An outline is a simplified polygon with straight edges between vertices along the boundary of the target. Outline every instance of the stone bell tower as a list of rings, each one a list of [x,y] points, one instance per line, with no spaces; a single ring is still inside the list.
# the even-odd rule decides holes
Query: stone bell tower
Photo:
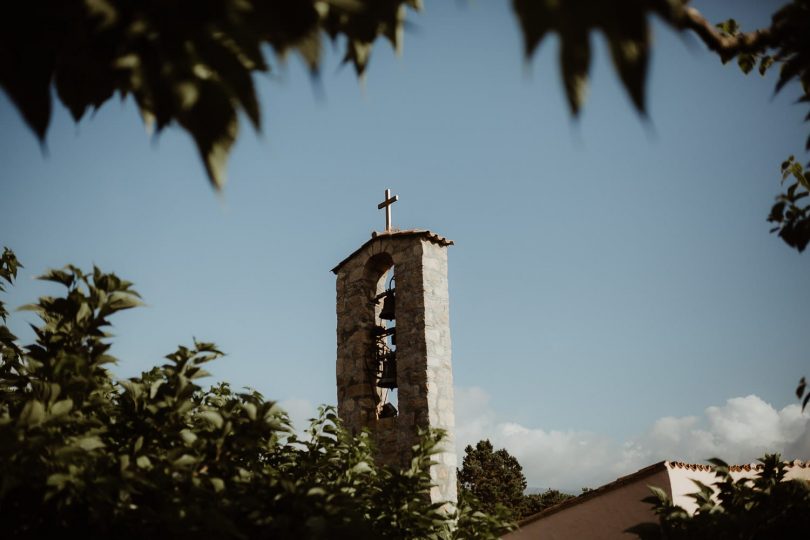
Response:
[[[411,449],[419,440],[419,428],[440,428],[446,431],[441,453],[432,457],[438,463],[431,468],[431,477],[436,485],[431,492],[431,500],[436,501],[456,501],[456,457],[454,443],[454,413],[447,269],[447,249],[453,242],[427,230],[395,230],[391,228],[390,204],[398,199],[386,189],[386,200],[378,206],[386,209],[386,231],[372,233],[372,237],[333,269],[337,277],[337,383],[338,413],[346,428],[355,433],[368,427],[376,446],[378,463],[410,467]]]

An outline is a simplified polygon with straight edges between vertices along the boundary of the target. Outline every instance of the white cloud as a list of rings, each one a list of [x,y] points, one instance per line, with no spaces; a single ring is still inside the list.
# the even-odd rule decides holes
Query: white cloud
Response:
[[[555,488],[578,492],[581,487],[595,487],[664,459],[703,463],[706,459],[717,456],[733,463],[749,463],[767,452],[781,452],[786,459],[810,459],[810,416],[802,414],[799,405],[790,405],[779,411],[755,395],[729,399],[724,405],[708,407],[701,416],[660,418],[640,434],[626,441],[617,441],[603,434],[574,429],[562,431],[523,426],[513,422],[499,421],[489,405],[489,397],[483,389],[474,387],[456,389],[457,430],[456,435],[460,461],[465,446],[487,437],[497,447],[506,448],[521,464],[530,486]]]
[[[480,440],[487,437],[490,430],[495,423],[495,415],[489,406],[490,397],[483,389],[476,387],[455,387],[454,392],[455,407],[456,415],[455,428],[456,444],[461,450],[463,456],[463,449],[466,444],[474,444]]]
[[[679,418],[665,417],[655,422],[652,427],[634,442],[652,459],[666,458],[702,462],[711,457],[718,456],[731,463],[745,463],[753,461],[767,452],[780,452],[787,458],[810,458],[810,445],[795,444],[808,432],[810,416],[802,415],[799,405],[789,405],[779,411],[755,395],[730,399],[722,406],[707,407],[702,418],[690,417]]]

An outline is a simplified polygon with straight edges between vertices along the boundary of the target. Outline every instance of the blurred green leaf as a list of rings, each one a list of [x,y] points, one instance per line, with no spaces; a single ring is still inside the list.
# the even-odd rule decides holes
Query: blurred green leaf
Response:
[[[179,458],[175,459],[172,463],[174,467],[185,468],[190,467],[195,464],[197,460],[193,456],[186,454],[182,454]]]
[[[209,480],[216,493],[218,493],[222,492],[225,488],[225,483],[221,478],[213,477],[209,479]]]
[[[197,435],[188,429],[184,429],[180,431],[180,435],[184,442],[188,445],[193,444],[197,439]]]
[[[69,413],[73,407],[73,402],[70,398],[55,402],[52,406],[50,412],[51,416],[60,416]]]
[[[18,422],[19,426],[34,427],[41,423],[45,418],[45,409],[43,405],[40,401],[34,399],[27,402],[26,403],[20,415]]]
[[[37,279],[59,283],[69,288],[74,282],[74,277],[73,273],[63,270],[52,269],[37,277]]]
[[[738,64],[741,70],[746,74],[747,74],[753,69],[756,64],[756,60],[753,55],[749,54],[742,54],[738,56]]]
[[[210,425],[217,429],[221,429],[223,425],[223,419],[221,414],[215,411],[202,411],[198,413],[198,417],[206,421]]]
[[[94,435],[80,438],[75,441],[75,445],[83,450],[88,451],[96,450],[105,446],[99,437]]]

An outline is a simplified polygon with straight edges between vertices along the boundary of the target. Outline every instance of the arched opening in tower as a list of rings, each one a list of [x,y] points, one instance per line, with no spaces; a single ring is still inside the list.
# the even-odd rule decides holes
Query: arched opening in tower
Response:
[[[381,276],[375,288],[377,292],[375,296],[375,312],[373,368],[373,379],[379,399],[376,410],[377,418],[386,418],[396,416],[398,412],[396,341],[396,306],[395,269],[392,264]]]
[[[369,258],[364,267],[367,307],[367,331],[363,356],[364,378],[370,401],[366,401],[368,407],[365,411],[373,418],[380,419],[398,417],[398,388],[400,380],[397,359],[397,323],[396,270],[393,258],[389,253],[382,251]]]

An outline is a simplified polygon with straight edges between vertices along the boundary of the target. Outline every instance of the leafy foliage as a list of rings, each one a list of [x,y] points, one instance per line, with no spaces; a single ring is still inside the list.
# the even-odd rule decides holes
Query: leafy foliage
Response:
[[[658,488],[651,488],[653,495],[644,500],[654,505],[654,512],[659,516],[660,524],[641,524],[629,530],[644,540],[661,539],[720,539],[782,539],[805,538],[810,527],[810,484],[802,479],[785,480],[785,465],[778,453],[764,456],[760,461],[762,467],[753,479],[741,478],[734,480],[726,463],[718,459],[709,460],[713,465],[716,481],[711,487],[695,480],[698,491],[690,495],[699,506],[693,516],[673,503],[664,491]]]
[[[522,468],[518,461],[504,449],[495,450],[489,439],[478,442],[474,448],[469,444],[465,449],[465,455],[462,462],[462,467],[458,473],[458,483],[460,493],[469,492],[478,499],[485,511],[494,511],[500,504],[515,514],[520,514],[515,510],[520,508],[523,498],[523,494],[527,486],[525,477],[522,472]]]
[[[223,383],[204,391],[196,382],[207,375],[203,366],[223,355],[213,344],[197,341],[166,356],[166,362],[132,379],[115,381],[105,366],[116,360],[109,354],[108,317],[140,303],[130,283],[96,268],[89,274],[71,266],[47,272],[41,279],[58,282],[68,289],[64,297],[44,297],[30,307],[43,321],[35,327],[36,343],[19,348],[4,325],[0,369],[0,517],[5,537],[39,538],[79,531],[90,537],[143,538],[191,538],[200,536],[226,538],[496,538],[510,527],[502,515],[486,515],[465,501],[454,510],[430,501],[430,463],[441,434],[427,433],[415,449],[410,467],[403,470],[376,466],[368,433],[352,437],[342,428],[333,408],[323,407],[303,437],[295,433],[285,412],[256,392],[236,393]],[[11,283],[19,263],[7,249],[0,260],[0,278]]]
[[[716,49],[724,63],[736,57],[741,70],[747,74],[759,63],[758,71],[763,76],[772,65],[780,65],[780,71],[775,90],[778,94],[790,81],[799,81],[802,93],[798,101],[810,104],[810,0],[794,0],[775,13],[770,28],[746,34],[741,32],[738,23],[732,19],[717,25],[722,36]],[[786,243],[800,252],[810,243],[810,208],[806,201],[800,202],[810,191],[809,173],[791,156],[781,164],[782,182],[792,177],[793,181],[784,193],[778,196],[767,220],[777,225],[770,232],[777,232]],[[810,135],[805,144],[805,150],[810,151]],[[809,113],[804,121],[810,121]],[[806,167],[810,170],[810,161]]]
[[[547,34],[554,32],[560,36],[560,66],[566,94],[572,114],[577,115],[585,99],[590,59],[590,32],[601,30],[607,39],[615,67],[637,110],[643,114],[645,110],[645,82],[650,44],[648,14],[655,14],[675,29],[693,31],[725,63],[736,58],[740,69],[747,74],[756,67],[763,76],[772,65],[781,65],[775,92],[781,91],[790,81],[799,81],[802,89],[801,102],[810,103],[810,0],[793,0],[775,13],[770,27],[744,34],[734,18],[716,25],[709,24],[686,0],[624,0],[616,2],[602,2],[598,0],[513,0],[513,6],[521,24],[527,58],[532,55]],[[808,194],[807,176],[792,156],[782,166],[783,180],[791,175],[796,181],[789,186],[786,192],[778,196],[767,220],[776,224],[773,230],[790,246],[802,252],[810,241],[810,209],[796,202]],[[804,148],[810,152],[810,136]],[[804,120],[810,121],[810,114]]]
[[[560,40],[560,66],[567,98],[572,114],[577,115],[585,100],[591,54],[590,33],[597,30],[603,31],[608,42],[614,65],[624,86],[638,111],[645,113],[645,87],[650,45],[650,34],[648,14],[658,14],[668,21],[677,20],[682,8],[679,2],[663,0],[624,0],[612,2],[597,0],[513,0],[513,8],[519,20],[523,32],[525,55],[530,57],[549,33],[557,33]]]
[[[802,400],[802,412],[805,409],[810,401],[810,392],[806,393],[807,389],[807,383],[805,377],[802,377],[797,387],[796,391],[796,395],[799,400]]]
[[[225,180],[225,163],[238,132],[238,111],[244,112],[257,130],[262,120],[251,75],[269,70],[262,47],[269,46],[280,56],[292,51],[298,52],[315,72],[320,59],[321,35],[346,38],[346,58],[361,75],[367,66],[373,42],[381,35],[400,48],[407,6],[419,9],[421,0],[151,0],[134,2],[130,0],[31,0],[15,3],[15,16],[0,17],[0,85],[9,95],[32,130],[43,141],[51,118],[51,86],[77,122],[90,109],[97,109],[117,93],[121,98],[132,95],[148,127],[154,126],[158,132],[175,122],[193,137],[212,185],[220,189]]]
[[[484,511],[492,513],[504,512],[513,519],[521,519],[568,499],[572,496],[552,489],[540,494],[523,495],[527,485],[521,466],[516,458],[503,449],[495,450],[489,439],[477,442],[475,447],[468,445],[465,450],[462,466],[458,473],[459,489],[459,499],[472,498],[478,501]]]
[[[802,165],[795,160],[794,156],[790,156],[781,166],[782,172],[782,182],[792,177],[794,181],[790,184],[785,193],[778,195],[767,220],[775,224],[770,232],[778,232],[779,236],[789,245],[802,252],[810,241],[810,203],[805,199],[810,193],[810,168],[804,170]]]
[[[482,540],[495,537],[499,537],[515,528],[511,514],[505,506],[497,506],[491,511],[485,510],[475,496],[468,492],[461,491],[458,498],[457,509],[458,520],[457,525],[457,538],[467,540]]]
[[[555,489],[547,489],[545,492],[525,495],[521,507],[521,519],[542,511],[546,509],[557,505],[565,501],[574,497],[574,496]]]
[[[12,370],[16,367],[16,363],[22,353],[21,349],[16,344],[16,336],[10,331],[6,325],[8,314],[4,302],[0,298],[0,357],[3,361],[0,365],[0,393],[5,390],[7,382],[13,375]],[[21,267],[14,253],[9,248],[5,248],[0,258],[0,293],[4,292],[6,283],[12,284],[17,275],[17,271]]]
[[[148,127],[160,130],[176,123],[193,137],[210,180],[218,190],[225,183],[227,158],[238,134],[240,110],[258,130],[262,119],[252,75],[270,70],[263,51],[268,47],[281,57],[293,50],[302,56],[315,74],[319,68],[322,34],[345,43],[344,61],[353,64],[359,77],[365,73],[374,41],[383,36],[399,51],[408,9],[421,10],[422,0],[147,0],[32,0],[15,4],[17,15],[0,19],[0,86],[7,92],[32,130],[44,141],[51,115],[51,88],[77,121],[89,110],[98,108],[116,94],[123,98],[132,95]],[[650,15],[656,15],[675,30],[693,32],[726,63],[735,58],[745,74],[757,67],[762,75],[773,65],[780,65],[777,93],[793,80],[802,84],[801,102],[810,102],[810,0],[793,0],[775,13],[770,27],[744,34],[734,19],[712,26],[685,0],[511,0],[522,31],[526,58],[531,57],[548,34],[557,34],[560,41],[560,70],[571,113],[576,116],[585,102],[591,56],[591,33],[601,31],[606,37],[616,71],[637,110],[645,115],[646,79],[650,49]],[[786,174],[797,179],[776,201],[768,218],[786,243],[801,252],[810,241],[807,206],[796,205],[797,199],[807,194],[807,182],[800,180],[792,166]],[[810,136],[805,149],[810,151]]]

